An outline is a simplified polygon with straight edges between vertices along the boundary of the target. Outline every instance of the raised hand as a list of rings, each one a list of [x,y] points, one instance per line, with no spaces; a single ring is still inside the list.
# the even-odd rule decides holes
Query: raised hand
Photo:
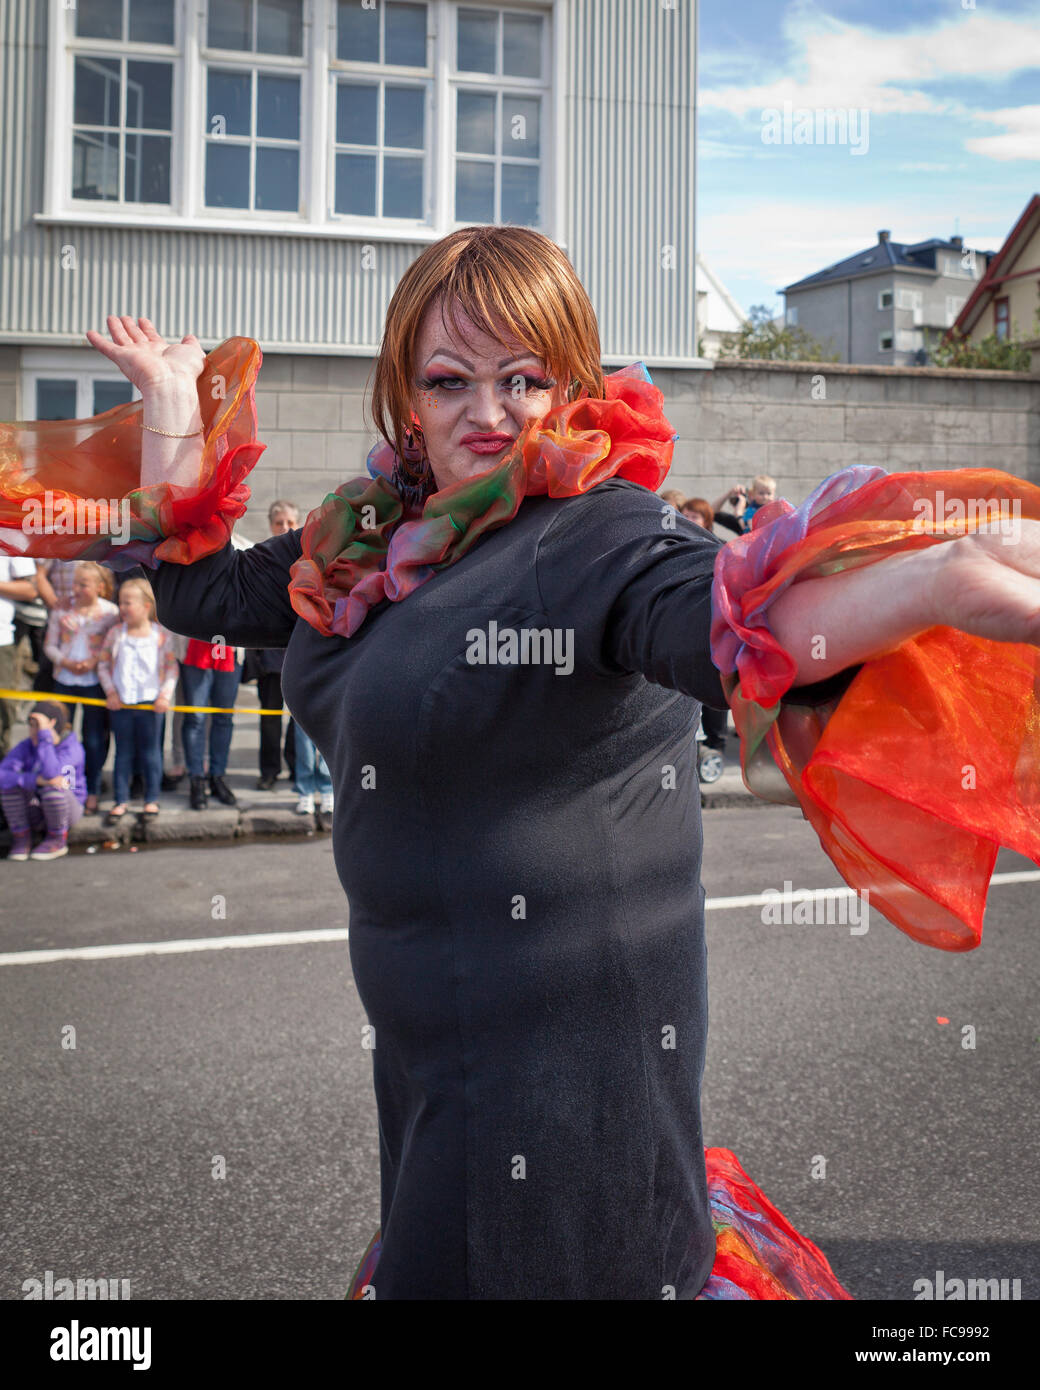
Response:
[[[193,384],[203,370],[205,355],[197,337],[188,334],[178,343],[169,344],[159,335],[150,319],[109,315],[106,320],[111,340],[94,330],[87,331],[86,336],[91,345],[115,364],[144,397],[174,381],[187,381]]]

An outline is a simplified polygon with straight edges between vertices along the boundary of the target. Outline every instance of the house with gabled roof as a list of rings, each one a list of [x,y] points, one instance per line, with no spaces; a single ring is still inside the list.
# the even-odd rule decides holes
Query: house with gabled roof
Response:
[[[878,231],[876,244],[786,287],[784,291],[787,323],[805,329],[841,361],[854,364],[906,366],[927,364],[929,348],[951,327],[985,273],[991,253],[965,247],[961,236],[908,244],[893,241],[889,229]]]
[[[1040,370],[1040,194],[1034,194],[1008,235],[1002,247],[989,261],[986,272],[961,310],[953,326],[953,330],[975,343],[994,333],[999,339],[1018,340],[1031,347],[1033,371]]]

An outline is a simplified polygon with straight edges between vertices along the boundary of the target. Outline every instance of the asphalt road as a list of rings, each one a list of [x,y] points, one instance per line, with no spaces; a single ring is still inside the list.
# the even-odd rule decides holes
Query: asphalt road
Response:
[[[127,1278],[133,1299],[342,1299],[361,1252],[378,1224],[378,1138],[363,1013],[351,979],[346,941],[0,965],[0,1122],[2,1126],[0,1299],[22,1299],[25,1279]],[[730,1148],[790,1220],[824,1249],[847,1288],[859,1299],[910,1300],[920,1279],[1018,1278],[1023,1299],[1040,1298],[1040,1018],[1035,987],[1040,959],[1037,882],[993,885],[982,948],[956,957],[917,945],[874,915],[864,935],[839,925],[763,925],[761,906],[711,907],[708,917],[712,1032],[703,1095],[706,1142]],[[348,927],[328,838],[307,841],[77,855],[53,864],[0,864],[0,953],[25,951]],[[779,889],[834,887],[841,881],[797,811],[758,807],[705,812],[705,885],[709,900]],[[997,872],[1036,867],[1005,853]],[[965,1024],[977,1031],[974,1051],[961,1047]]]

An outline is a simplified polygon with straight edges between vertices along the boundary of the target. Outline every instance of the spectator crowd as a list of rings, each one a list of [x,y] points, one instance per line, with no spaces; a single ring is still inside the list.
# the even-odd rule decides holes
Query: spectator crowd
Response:
[[[0,688],[26,690],[25,677],[32,672],[31,690],[40,696],[28,713],[29,736],[11,746],[18,705],[10,698],[0,698],[0,804],[12,838],[9,860],[50,859],[66,855],[68,830],[83,816],[99,814],[103,772],[113,739],[112,803],[102,822],[112,828],[129,812],[131,797],[140,795],[144,820],[160,816],[159,792],[176,790],[187,776],[190,808],[202,812],[211,797],[228,806],[237,802],[225,776],[234,732],[233,710],[241,682],[256,681],[261,709],[282,709],[282,649],[250,651],[174,634],[157,622],[154,593],[142,570],[119,576],[99,564],[0,556]],[[334,804],[331,777],[321,753],[292,717],[260,716],[258,790],[273,790],[285,764],[298,800],[297,813],[331,815]],[[750,530],[756,511],[776,499],[775,479],[758,474],[747,487],[737,484],[714,503],[670,489],[661,499],[697,525],[741,535]],[[703,708],[702,726],[707,746],[723,754],[726,744],[726,713]],[[298,509],[286,500],[272,502],[267,518],[272,536],[298,527]],[[232,536],[236,548],[247,549],[251,543]],[[44,837],[32,848],[35,833]]]
[[[113,740],[112,803],[102,822],[112,828],[129,812],[131,797],[140,795],[144,820],[160,816],[159,791],[175,791],[187,777],[191,809],[204,812],[211,797],[228,806],[237,801],[225,778],[234,729],[234,707],[241,682],[256,681],[261,709],[282,709],[282,650],[250,651],[173,634],[157,621],[154,592],[140,569],[118,576],[99,564],[0,556],[0,689],[28,689],[40,696],[28,712],[29,735],[11,747],[19,702],[0,697],[0,802],[12,840],[9,860],[52,859],[67,853],[67,832],[82,816],[99,814],[103,772]],[[331,815],[334,803],[331,779],[323,757],[291,716],[261,715],[257,790],[273,790],[284,761],[298,798],[297,813]],[[288,501],[272,502],[267,519],[272,536],[298,527],[298,509]],[[235,548],[246,549],[252,544],[232,535]],[[33,849],[33,833],[43,830],[43,840]],[[171,706],[195,707],[171,712]]]

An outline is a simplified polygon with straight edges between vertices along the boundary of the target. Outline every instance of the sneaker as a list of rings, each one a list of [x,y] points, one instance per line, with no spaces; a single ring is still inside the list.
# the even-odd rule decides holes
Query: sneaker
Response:
[[[11,847],[7,857],[11,861],[19,862],[28,860],[32,842],[30,832],[21,834],[13,834]]]
[[[237,801],[235,795],[227,785],[222,776],[209,776],[209,793],[225,805],[236,805]]]
[[[48,860],[63,856],[68,853],[68,847],[64,836],[54,836],[48,835],[37,847],[30,856],[32,860]]]
[[[322,813],[331,815],[334,810],[334,794],[331,792],[322,793],[320,808]]]
[[[301,795],[295,810],[298,815],[310,815],[314,813],[315,809],[315,802],[313,794]]]

